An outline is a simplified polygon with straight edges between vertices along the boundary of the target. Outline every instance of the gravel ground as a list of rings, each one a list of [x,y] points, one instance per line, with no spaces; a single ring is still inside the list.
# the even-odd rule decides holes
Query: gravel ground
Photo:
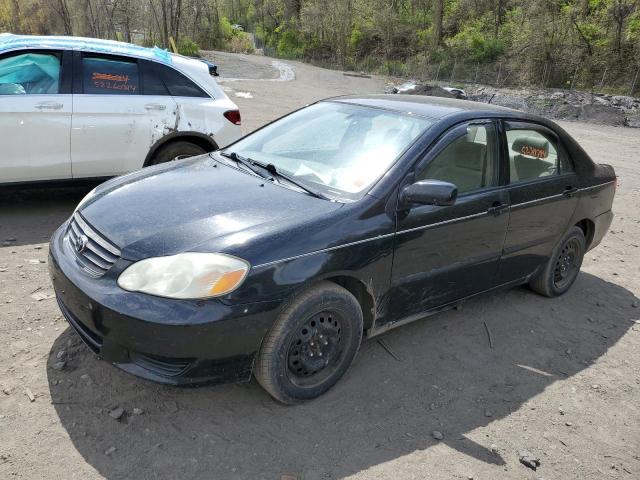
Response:
[[[394,358],[375,340],[365,342],[351,371],[333,390],[319,400],[298,407],[284,407],[272,401],[255,383],[193,389],[166,388],[131,377],[96,359],[67,326],[51,296],[46,264],[48,235],[68,216],[87,189],[0,193],[0,478],[163,479],[454,479],[636,479],[640,478],[640,190],[640,136],[637,130],[570,123],[562,123],[597,161],[612,163],[620,177],[612,230],[601,245],[586,256],[583,272],[570,292],[560,299],[546,299],[521,288],[467,302],[462,310],[447,312],[386,333],[382,338],[398,359]],[[356,78],[294,62],[274,64],[270,58],[214,53],[222,74],[221,83],[241,108],[245,132],[318,98],[347,93],[382,92],[384,80]],[[536,472],[519,462],[524,450],[541,461]],[[489,345],[485,323],[492,336],[493,348]]]

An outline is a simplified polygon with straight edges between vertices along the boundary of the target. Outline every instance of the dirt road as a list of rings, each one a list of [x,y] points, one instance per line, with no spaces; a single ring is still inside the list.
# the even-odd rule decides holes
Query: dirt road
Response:
[[[94,358],[65,323],[51,295],[46,266],[48,236],[71,212],[84,191],[4,193],[0,197],[0,479],[144,479],[151,478],[174,479],[461,479],[636,479],[640,478],[640,216],[640,135],[637,130],[563,123],[597,161],[612,163],[620,176],[613,228],[600,247],[588,254],[582,273],[568,295],[550,301],[521,288],[468,302],[463,309],[442,314],[384,334],[383,339],[399,359],[395,359],[375,340],[365,342],[351,372],[325,397],[301,406],[287,408],[273,402],[255,383],[195,389],[167,388],[133,378]],[[215,54],[224,77],[221,82],[242,110],[245,132],[315,99],[346,93],[380,92],[381,79],[355,78],[293,62],[275,63],[270,58]],[[540,457],[541,465],[535,473],[518,462],[521,449]],[[485,323],[492,336],[493,348],[489,345]],[[443,440],[433,438],[433,431],[442,432]]]

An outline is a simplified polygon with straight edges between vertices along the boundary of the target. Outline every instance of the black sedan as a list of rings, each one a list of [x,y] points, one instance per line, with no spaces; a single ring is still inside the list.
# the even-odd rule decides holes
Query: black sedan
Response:
[[[550,298],[565,293],[577,277],[585,252],[599,244],[611,224],[616,178],[611,166],[596,164],[566,132],[550,121],[516,111],[471,102],[415,96],[378,96],[332,98],[303,108],[268,125],[223,150],[211,154],[152,167],[104,183],[84,198],[70,219],[56,231],[51,241],[51,275],[61,311],[89,348],[119,368],[145,378],[169,384],[192,384],[250,380],[252,374],[273,397],[287,404],[311,399],[325,392],[343,376],[354,359],[362,339],[453,306],[480,293],[523,284]]]

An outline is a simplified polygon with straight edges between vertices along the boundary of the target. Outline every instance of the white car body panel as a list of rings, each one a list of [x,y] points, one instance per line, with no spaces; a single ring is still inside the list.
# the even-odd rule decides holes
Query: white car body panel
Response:
[[[0,95],[0,128],[3,133],[2,150],[0,157],[0,183],[115,176],[142,168],[153,152],[166,141],[176,140],[189,134],[210,140],[219,149],[241,138],[241,129],[223,116],[224,112],[239,109],[226,95],[211,76],[205,63],[158,49],[147,49],[119,42],[71,37],[34,37],[10,35],[0,35],[0,55],[12,52],[34,50],[79,51],[144,59],[177,70],[205,91],[212,98],[150,95],[71,94],[65,95]],[[42,104],[52,104],[55,108],[42,108]]]
[[[176,102],[171,96],[106,95],[81,95],[75,94],[71,134],[71,165],[73,178],[82,178],[120,175],[141,168],[151,146],[169,132],[175,123]]]
[[[46,179],[65,179],[71,177],[71,165],[69,160],[70,148],[70,131],[72,115],[72,95],[0,95],[0,130],[1,134],[0,149],[0,183],[31,181]]]

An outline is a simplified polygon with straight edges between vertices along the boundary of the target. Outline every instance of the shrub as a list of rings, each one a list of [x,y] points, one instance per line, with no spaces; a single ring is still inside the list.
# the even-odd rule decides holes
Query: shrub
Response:
[[[177,46],[179,54],[187,56],[194,57],[199,55],[199,51],[200,49],[198,44],[190,38],[186,36],[179,38]]]

